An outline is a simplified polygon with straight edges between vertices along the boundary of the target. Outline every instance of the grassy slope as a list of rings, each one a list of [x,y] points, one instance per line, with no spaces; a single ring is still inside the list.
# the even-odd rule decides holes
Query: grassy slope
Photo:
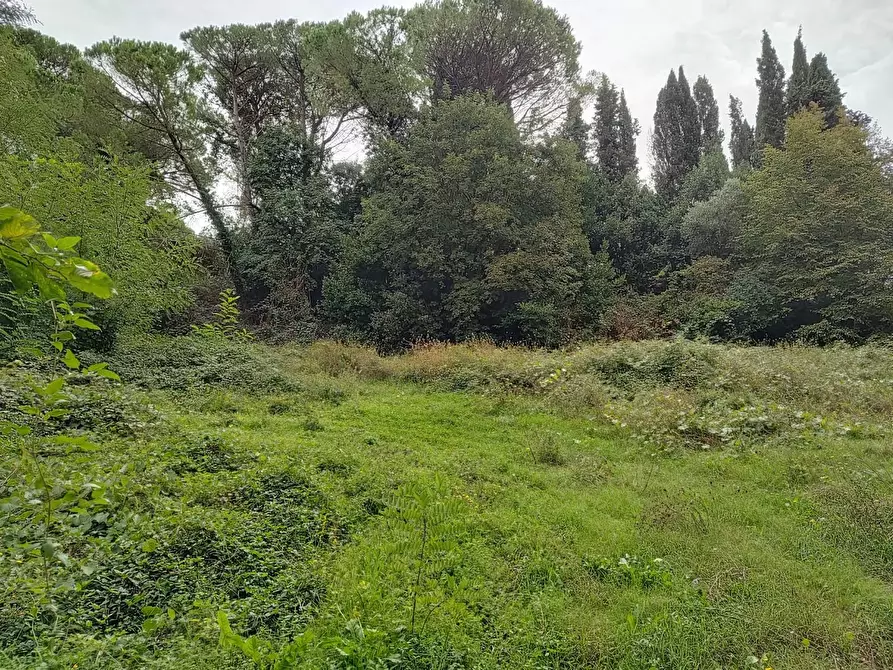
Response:
[[[525,375],[542,382],[556,360],[523,353],[441,351],[385,362],[359,350],[320,350],[277,353],[303,389],[272,395],[230,389],[183,395],[153,394],[171,424],[135,439],[107,438],[103,465],[145,461],[143,509],[152,511],[141,536],[155,536],[160,546],[147,556],[117,552],[120,572],[152,576],[147,564],[193,575],[145,600],[177,611],[177,622],[156,634],[125,637],[128,653],[114,647],[105,635],[42,642],[44,656],[66,667],[241,667],[239,655],[219,649],[211,616],[219,606],[230,610],[234,628],[281,640],[310,629],[324,642],[306,656],[311,668],[358,644],[357,632],[344,632],[348,621],[360,621],[369,640],[409,624],[414,562],[400,542],[406,529],[382,513],[390,492],[404,482],[426,482],[460,505],[448,534],[457,545],[457,555],[422,588],[417,638],[401,653],[417,667],[794,668],[893,667],[893,572],[889,478],[893,455],[879,428],[859,439],[829,431],[818,434],[780,431],[736,444],[666,450],[654,448],[661,431],[611,424],[596,404],[573,402],[575,367],[544,394],[521,389]],[[696,394],[711,384],[672,377],[631,389],[628,377],[613,375],[614,415],[639,421],[650,405],[629,405],[650,392]],[[572,357],[583,380],[594,370],[615,369],[602,363],[585,365]],[[777,356],[776,369],[800,355],[754,351],[755,356]],[[107,582],[93,603],[118,603]],[[123,630],[140,616],[130,608],[117,623]],[[827,392],[812,398],[816,406],[834,401]],[[858,406],[837,419],[853,423]],[[726,374],[729,361],[708,359]],[[799,399],[794,382],[783,393]],[[884,408],[858,415],[865,422]],[[443,391],[469,385],[477,392]],[[193,462],[177,468],[185,453]]]

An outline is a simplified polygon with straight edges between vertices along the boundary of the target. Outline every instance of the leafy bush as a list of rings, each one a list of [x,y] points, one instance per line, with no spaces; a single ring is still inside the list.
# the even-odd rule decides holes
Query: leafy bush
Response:
[[[135,384],[151,389],[196,390],[211,386],[234,389],[243,389],[261,393],[295,390],[295,383],[282,373],[277,358],[266,349],[220,338],[190,337],[167,338],[147,336],[122,343],[108,358],[117,371]]]

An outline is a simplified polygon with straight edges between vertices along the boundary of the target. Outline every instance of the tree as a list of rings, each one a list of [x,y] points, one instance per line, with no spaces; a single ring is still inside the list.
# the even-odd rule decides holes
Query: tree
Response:
[[[730,95],[730,104],[729,108],[731,131],[730,149],[732,161],[732,167],[737,170],[750,168],[753,164],[755,156],[755,140],[753,131],[747,119],[743,116],[741,100]]]
[[[700,153],[703,155],[712,151],[720,150],[724,139],[724,134],[719,125],[719,108],[714,95],[713,89],[706,77],[699,76],[693,89],[693,96],[697,107],[700,131]]]
[[[727,258],[739,250],[739,238],[744,226],[744,219],[748,212],[746,199],[740,179],[728,179],[720,190],[714,193],[708,200],[696,202],[683,217],[682,234],[688,246],[688,254],[695,259],[706,256]]]
[[[207,96],[204,108],[205,119],[212,127],[216,141],[224,147],[235,167],[235,178],[240,190],[240,210],[244,222],[253,220],[253,201],[247,173],[251,148],[256,138],[271,118],[278,115],[282,102],[274,64],[263,43],[263,33],[255,27],[242,25],[232,25],[223,27],[214,26],[197,28],[181,33],[181,38],[205,66]]]
[[[0,25],[24,26],[32,24],[36,22],[36,18],[32,10],[19,0],[0,0]]]
[[[155,190],[150,182],[150,165],[129,166],[118,162],[87,164],[57,159],[23,159],[7,156],[0,160],[0,190],[7,200],[27,209],[46,223],[49,231],[57,237],[78,237],[80,250],[117,276],[117,293],[103,307],[96,321],[103,326],[102,341],[93,344],[110,344],[118,332],[146,333],[156,317],[185,309],[191,301],[190,289],[196,274],[194,258],[198,240],[166,203],[151,203]]]
[[[619,171],[624,177],[638,175],[638,165],[636,139],[641,131],[638,120],[632,118],[625,96],[625,91],[621,88],[619,110],[619,137],[620,141],[619,160]]]
[[[619,95],[616,87],[610,81],[606,75],[602,75],[597,86],[595,100],[595,116],[593,126],[596,160],[599,167],[610,180],[617,181],[623,176],[621,172],[619,110]]]
[[[420,338],[462,339],[485,334],[504,340],[554,344],[592,328],[613,291],[611,269],[605,258],[592,258],[582,230],[580,189],[585,170],[572,143],[561,140],[535,146],[526,145],[505,106],[475,94],[438,102],[425,111],[404,142],[385,140],[376,146],[367,165],[372,194],[363,204],[363,226],[336,274],[325,285],[326,310],[334,323],[347,325],[350,333],[372,340],[385,349],[404,346]]]
[[[340,250],[341,240],[338,221],[329,175],[318,167],[320,148],[309,141],[300,128],[274,127],[262,133],[252,152],[248,175],[258,206],[256,230],[243,253],[241,263],[250,287],[248,298],[253,305],[253,317],[264,332],[275,339],[315,337],[315,309],[320,300],[323,281]]]
[[[874,333],[893,333],[893,295],[888,288],[893,269],[893,191],[866,143],[866,131],[844,120],[826,131],[824,117],[817,109],[800,112],[788,122],[785,150],[767,149],[762,167],[745,180],[743,187],[751,204],[744,229],[742,258],[752,275],[778,295],[785,318],[773,324],[767,335],[778,338],[793,333],[803,337],[858,339]]]
[[[838,121],[838,111],[842,104],[843,95],[836,77],[829,68],[825,54],[817,53],[811,61],[809,71],[809,101],[813,102],[819,106],[824,112],[825,123],[827,127],[834,127]]]
[[[675,198],[686,174],[697,164],[700,157],[701,132],[697,105],[693,97],[682,67],[680,67],[678,79],[675,72],[671,71],[666,86],[659,92],[654,119],[654,128],[652,140],[652,152],[654,160],[654,178],[657,192],[669,201]]]
[[[785,103],[785,73],[770,39],[768,32],[763,31],[761,56],[757,59],[758,75],[756,82],[758,89],[758,104],[755,131],[755,142],[757,150],[761,151],[765,146],[780,147],[784,144],[785,121],[787,114]]]
[[[324,29],[313,30],[308,36],[319,59],[319,72],[326,86],[339,93],[339,104],[344,104],[364,122],[367,133],[373,139],[382,133],[391,137],[403,135],[416,115],[418,98],[426,86],[413,59],[411,44],[405,28],[408,19],[405,10],[394,8],[385,8],[372,11],[365,15],[354,12],[341,21],[336,21],[326,25]]]
[[[810,69],[806,51],[802,39],[802,25],[794,42],[794,53],[791,74],[787,87],[786,106],[788,116],[792,116],[808,105],[810,101],[809,83],[810,79]]]
[[[546,127],[563,113],[578,75],[580,46],[574,37],[568,20],[537,0],[430,0],[410,11],[407,22],[418,60],[431,83],[433,99],[452,98],[469,93],[490,94],[497,103],[507,105],[522,126],[535,130]]]
[[[638,122],[633,120],[629,111],[624,92],[618,92],[616,86],[603,74],[597,86],[595,100],[595,116],[593,126],[597,163],[600,169],[611,182],[616,183],[622,180],[625,176],[637,173],[636,138],[639,132]]]
[[[136,130],[133,139],[138,142],[143,153],[158,164],[172,188],[178,192],[198,200],[210,220],[228,264],[229,273],[238,294],[244,293],[244,286],[236,262],[235,241],[213,193],[213,170],[208,161],[208,148],[197,108],[198,102],[196,87],[203,77],[203,72],[189,54],[169,44],[115,39],[92,46],[86,55],[115,82],[117,91],[105,100],[107,105],[118,112]]]
[[[574,144],[577,148],[578,158],[583,161],[587,160],[590,152],[590,137],[591,127],[583,118],[583,99],[581,95],[575,95],[570,99],[565,119],[559,134],[560,137]]]

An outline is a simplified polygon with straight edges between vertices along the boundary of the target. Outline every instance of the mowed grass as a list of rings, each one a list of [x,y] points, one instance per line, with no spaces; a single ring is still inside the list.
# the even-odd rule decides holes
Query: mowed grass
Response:
[[[176,395],[154,390],[149,396],[167,417],[165,427],[134,439],[110,438],[104,456],[107,465],[145,461],[142,509],[152,511],[144,533],[159,542],[146,560],[195,575],[145,601],[175,610],[176,622],[153,635],[119,623],[118,648],[109,642],[110,624],[41,642],[43,656],[62,667],[251,667],[244,655],[217,645],[216,610],[227,611],[234,630],[281,646],[302,633],[313,640],[290,667],[544,668],[893,668],[893,449],[879,431],[781,432],[737,444],[661,449],[653,435],[606,417],[605,406],[510,389],[442,390],[457,385],[341,365],[311,368],[288,349],[275,354],[297,387],[270,394],[226,387]],[[395,490],[412,482],[451,502],[455,511],[442,532],[452,544],[448,561],[422,560],[424,579],[415,587],[420,562],[404,540],[408,529],[389,515]],[[134,559],[115,568],[121,573],[136,571]],[[418,611],[410,634],[414,592]],[[623,393],[605,403],[631,402]]]

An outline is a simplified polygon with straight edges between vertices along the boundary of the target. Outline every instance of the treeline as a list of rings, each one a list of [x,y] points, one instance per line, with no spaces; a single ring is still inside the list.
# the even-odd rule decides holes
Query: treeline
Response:
[[[642,129],[627,107],[625,92],[605,75],[580,72],[580,47],[566,18],[535,0],[439,0],[406,10],[385,8],[327,23],[297,22],[195,28],[182,33],[182,46],[114,38],[81,52],[26,27],[32,17],[18,4],[0,0],[0,80],[1,199],[28,211],[58,234],[78,234],[88,252],[119,281],[119,295],[98,317],[107,341],[127,331],[178,330],[210,310],[220,289],[234,286],[251,329],[268,339],[357,338],[391,350],[421,339],[459,340],[476,337],[551,346],[598,336],[643,337],[676,333],[749,341],[859,341],[893,332],[893,152],[864,113],[849,109],[824,53],[810,58],[798,33],[789,78],[765,30],[757,63],[758,108],[752,124],[736,98],[729,100],[728,162],[719,104],[705,75],[691,85],[682,66],[672,71],[657,97],[650,138],[653,187],[643,180],[635,146]],[[0,328],[9,333],[26,330],[30,301],[0,286]],[[214,239],[197,238],[181,223],[185,216],[205,216]],[[336,160],[361,142],[366,149],[363,163]]]

